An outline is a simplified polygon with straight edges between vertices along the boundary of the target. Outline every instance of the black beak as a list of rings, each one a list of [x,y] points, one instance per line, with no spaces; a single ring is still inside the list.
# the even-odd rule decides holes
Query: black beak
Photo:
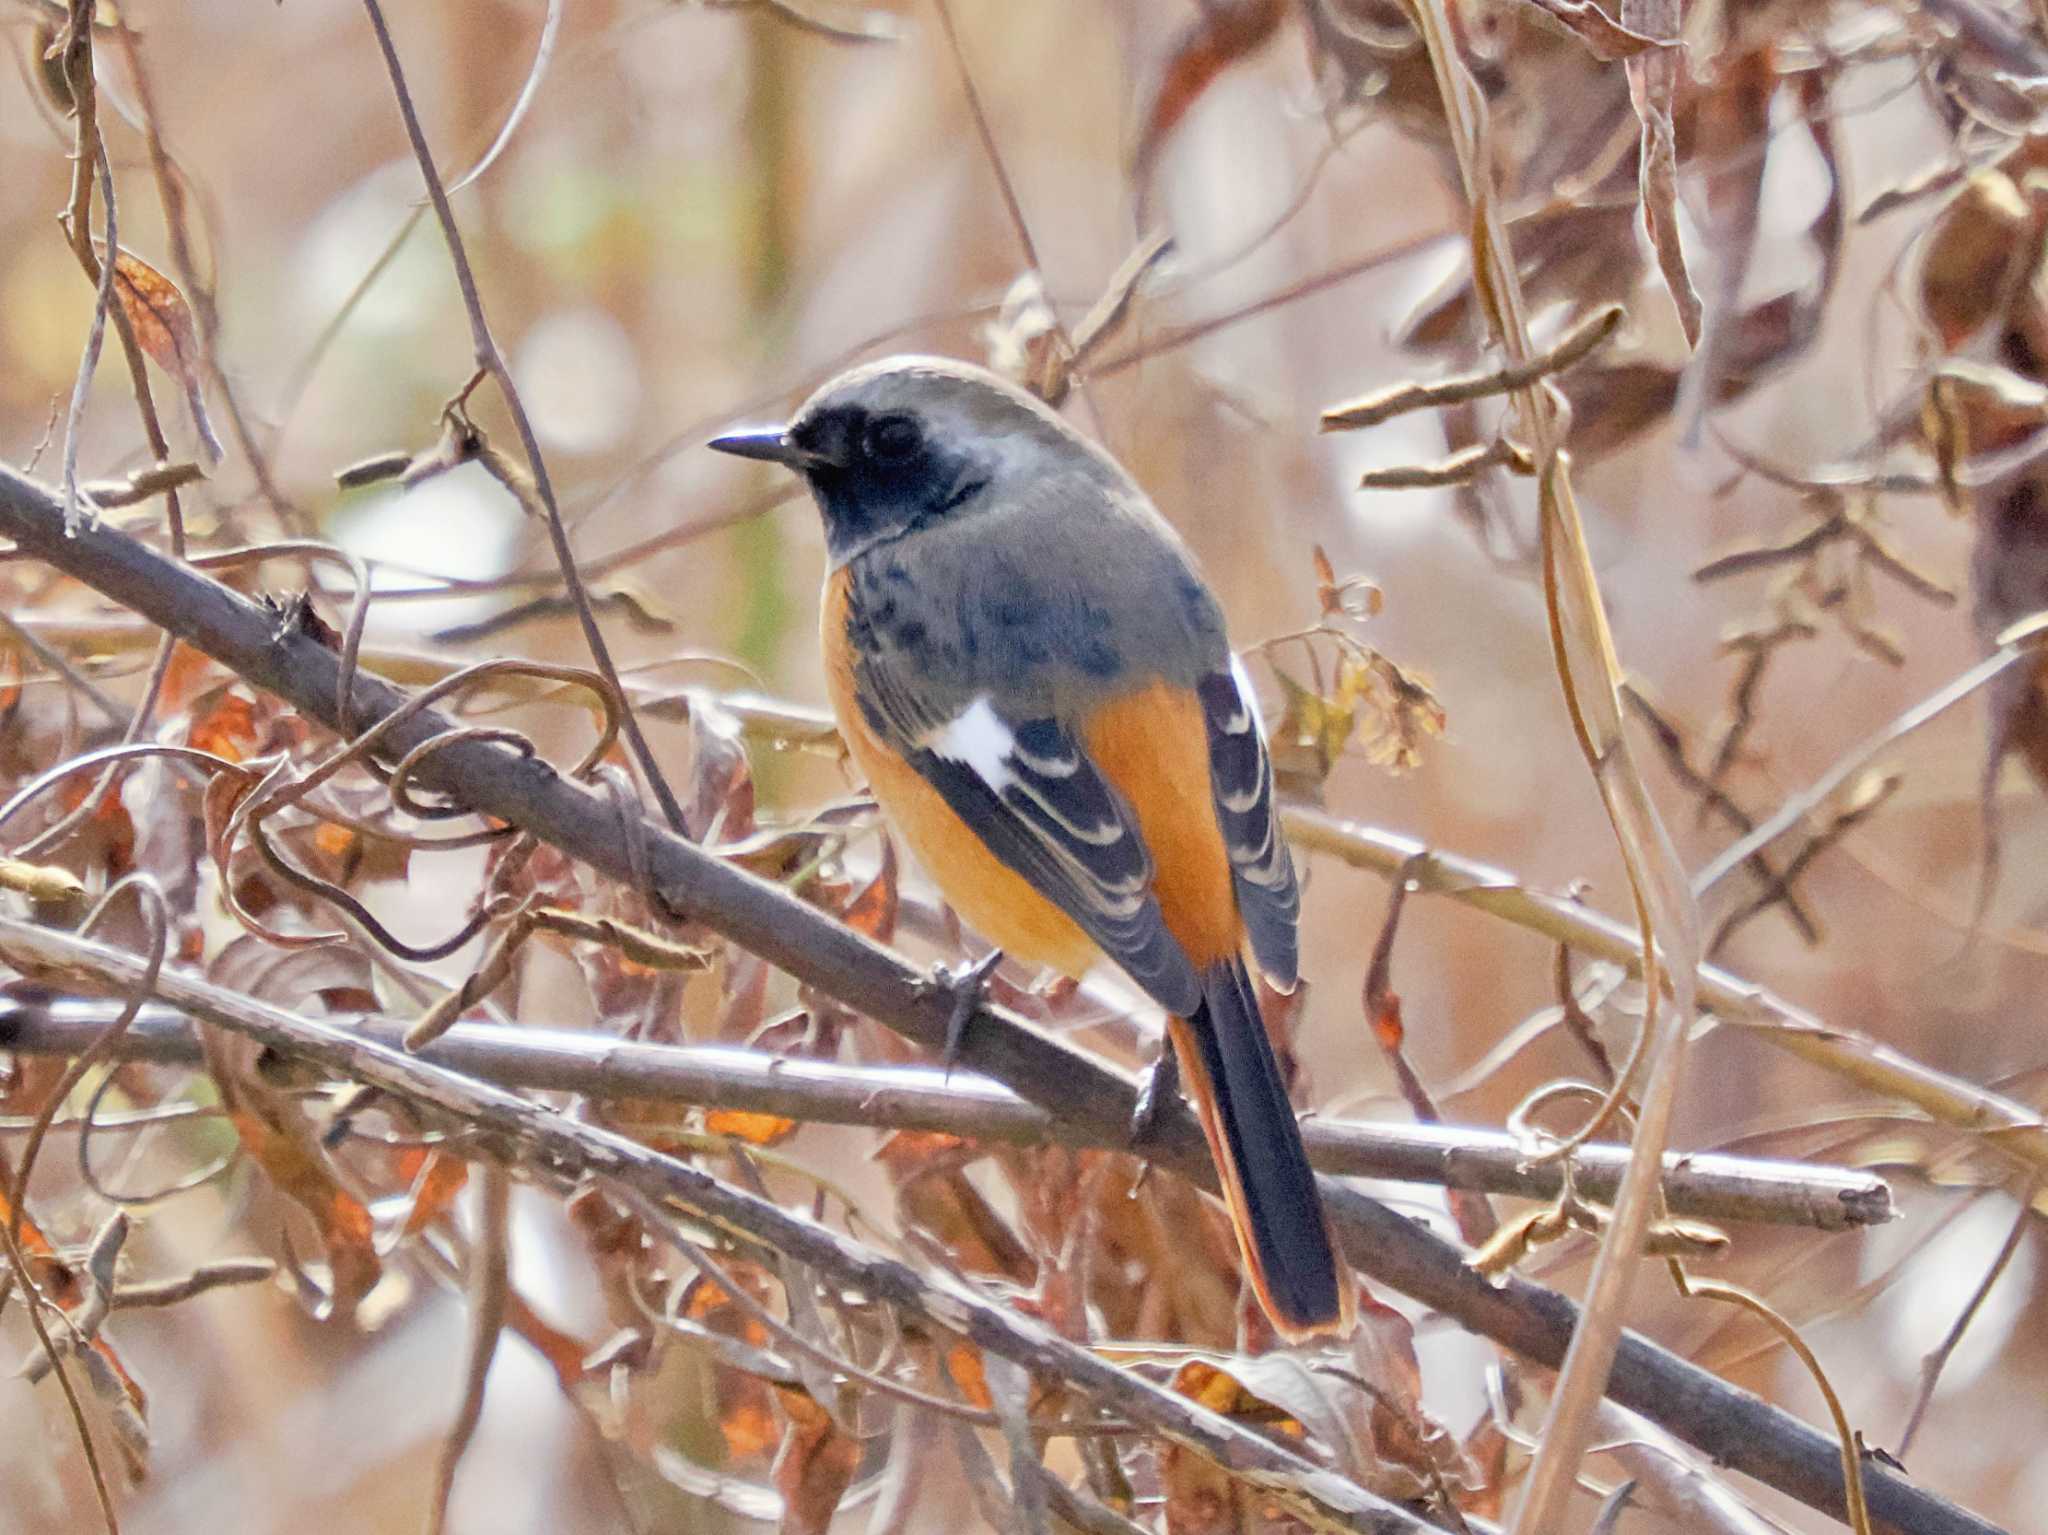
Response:
[[[706,446],[718,451],[744,458],[778,463],[799,471],[813,467],[822,461],[819,455],[808,452],[791,441],[781,426],[737,431],[711,439]]]

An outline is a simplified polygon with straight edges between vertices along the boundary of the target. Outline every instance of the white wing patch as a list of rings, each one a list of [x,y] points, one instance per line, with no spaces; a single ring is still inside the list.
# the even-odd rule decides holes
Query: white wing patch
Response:
[[[1010,760],[1017,749],[1015,734],[995,710],[987,693],[977,697],[960,715],[928,734],[921,744],[940,757],[968,766],[998,797],[1018,782]]]
[[[1232,651],[1229,663],[1231,676],[1238,694],[1242,715],[1225,722],[1222,728],[1231,734],[1242,733],[1248,722],[1253,727],[1262,742],[1266,739],[1262,718],[1259,709],[1256,692],[1240,656]]]

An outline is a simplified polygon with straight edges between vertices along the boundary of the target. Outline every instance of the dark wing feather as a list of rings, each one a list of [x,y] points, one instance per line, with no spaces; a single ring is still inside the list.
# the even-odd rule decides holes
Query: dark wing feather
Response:
[[[1208,730],[1212,782],[1219,822],[1230,857],[1241,914],[1259,967],[1276,986],[1291,988],[1298,977],[1299,888],[1290,852],[1281,831],[1273,794],[1273,773],[1258,717],[1256,700],[1235,666],[1207,674],[1197,686]]]
[[[980,752],[972,763],[949,751],[943,726],[904,746],[905,756],[999,859],[1063,911],[1151,997],[1177,1016],[1189,1013],[1201,1003],[1201,983],[1183,950],[1167,929],[1152,889],[1153,865],[1130,808],[1100,774],[1068,730],[1049,718],[1017,722],[1002,719],[984,699],[973,705],[1008,733],[1012,747],[993,762]]]

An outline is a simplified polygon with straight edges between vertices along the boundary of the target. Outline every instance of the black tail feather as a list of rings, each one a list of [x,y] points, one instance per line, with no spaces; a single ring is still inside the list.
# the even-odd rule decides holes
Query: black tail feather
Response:
[[[1174,1032],[1184,1078],[1202,1118],[1225,1190],[1247,1266],[1267,1313],[1285,1336],[1349,1330],[1353,1308],[1348,1275],[1342,1274],[1289,1097],[1242,959],[1231,957],[1203,974],[1203,1002]]]

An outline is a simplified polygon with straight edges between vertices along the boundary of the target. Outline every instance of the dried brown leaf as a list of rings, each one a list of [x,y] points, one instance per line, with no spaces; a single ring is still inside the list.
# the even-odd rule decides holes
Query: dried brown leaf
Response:
[[[760,1112],[726,1109],[710,1109],[704,1115],[704,1128],[708,1133],[730,1137],[750,1145],[764,1147],[776,1145],[794,1135],[799,1123],[791,1118]]]
[[[411,1172],[410,1207],[399,1233],[404,1237],[416,1237],[449,1210],[467,1182],[469,1167],[464,1159],[439,1150],[409,1148],[398,1158],[401,1172]]]
[[[784,1535],[827,1535],[834,1515],[860,1465],[861,1443],[840,1429],[829,1414],[804,1391],[785,1386],[777,1392],[788,1421],[772,1466],[772,1480],[784,1503],[780,1528]]]
[[[186,744],[238,763],[248,760],[258,749],[261,728],[254,699],[238,685],[216,690],[196,701],[186,733]]]
[[[382,1276],[382,1265],[375,1249],[373,1223],[368,1207],[341,1186],[317,1146],[310,1125],[289,1121],[276,1105],[266,1104],[267,1094],[223,1081],[220,1085],[230,1121],[244,1149],[277,1190],[305,1210],[319,1231],[331,1273],[330,1303],[334,1316],[347,1318]]]
[[[888,1135],[874,1156],[894,1177],[902,1217],[943,1249],[963,1272],[1000,1276],[1020,1285],[1030,1283],[1037,1267],[1027,1244],[966,1175],[965,1166],[980,1154],[971,1143],[945,1133],[901,1131]]]
[[[1928,232],[1920,262],[1919,293],[1921,308],[1942,347],[1955,350],[2009,306],[2030,256],[2038,247],[2040,236],[2035,214],[2017,183],[2002,168],[1990,167],[1973,174],[1940,213]]]
[[[185,396],[197,432],[215,464],[225,455],[209,419],[204,397],[203,358],[193,314],[185,296],[171,279],[141,258],[124,249],[115,254],[114,294],[138,343],[151,359],[178,383]],[[104,242],[94,240],[103,260],[105,255]]]
[[[885,831],[882,836],[882,859],[877,873],[847,904],[841,914],[847,924],[876,942],[886,945],[893,941],[899,910],[898,868],[893,840]]]
[[[1571,447],[1576,458],[1588,462],[1613,454],[1666,419],[1677,402],[1681,377],[1677,369],[1647,361],[1629,361],[1582,369],[1559,383],[1571,407],[1574,426]]]
[[[757,1378],[722,1365],[713,1367],[717,1421],[728,1455],[737,1462],[764,1458],[776,1452],[783,1436],[776,1419],[774,1388]],[[768,1332],[758,1319],[734,1301],[720,1284],[702,1275],[688,1285],[677,1311],[684,1318],[758,1348],[769,1346]],[[758,1303],[767,1304],[773,1292],[773,1281],[758,1264],[728,1260],[726,1270]]]
[[[694,836],[711,845],[743,840],[754,833],[755,792],[742,724],[727,708],[708,693],[692,689],[688,696],[693,753],[685,807],[687,822]]]
[[[1972,561],[1976,627],[1981,642],[1990,650],[2013,624],[2048,608],[2048,502],[2040,472],[2028,471],[1975,493],[1976,540]],[[1986,689],[1989,724],[1987,760],[1981,788],[1985,825],[1997,845],[1996,803],[1997,771],[2007,755],[2019,755],[2042,787],[2048,790],[2048,666],[2031,664],[2007,668]]]
[[[1213,1461],[1175,1442],[1161,1446],[1160,1474],[1165,1496],[1165,1525],[1168,1535],[1250,1535],[1254,1532],[1291,1532],[1307,1528],[1254,1488],[1230,1474]],[[1240,1379],[1238,1372],[1258,1376],[1266,1389],[1299,1399],[1304,1393],[1277,1385],[1260,1359],[1193,1358],[1181,1366],[1171,1382],[1175,1390],[1215,1412],[1258,1426],[1285,1439],[1300,1439],[1306,1431],[1284,1404],[1271,1401]],[[1294,1385],[1304,1373],[1294,1365]],[[1319,1403],[1314,1415],[1324,1415]]]
[[[1326,696],[1301,685],[1285,670],[1276,666],[1273,671],[1282,688],[1283,712],[1273,731],[1273,751],[1276,773],[1291,779],[1305,778],[1319,790],[1358,727],[1359,692],[1354,688],[1347,694],[1341,690]]]

